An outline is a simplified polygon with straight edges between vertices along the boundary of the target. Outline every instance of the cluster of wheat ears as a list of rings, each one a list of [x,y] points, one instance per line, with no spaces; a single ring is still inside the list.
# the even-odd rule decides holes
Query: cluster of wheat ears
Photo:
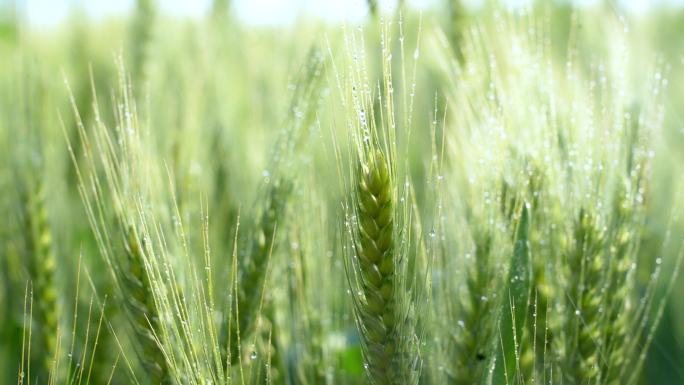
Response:
[[[660,250],[681,249],[680,241],[666,235],[656,246],[644,247],[645,224],[651,201],[653,163],[664,114],[660,98],[667,86],[666,64],[655,60],[636,88],[627,73],[633,58],[625,37],[601,58],[582,57],[574,24],[558,61],[545,18],[498,10],[472,24],[453,40],[425,19],[401,16],[376,22],[367,32],[350,28],[314,42],[290,82],[283,106],[254,107],[211,84],[245,85],[249,65],[226,83],[220,65],[205,73],[171,72],[152,58],[155,53],[146,21],[154,9],[143,0],[132,29],[139,38],[125,67],[126,50],[116,62],[116,83],[99,90],[97,68],[88,70],[86,85],[78,89],[64,73],[66,101],[50,122],[49,134],[19,133],[0,125],[2,149],[15,154],[2,170],[3,205],[10,223],[3,227],[3,302],[14,320],[19,356],[5,357],[18,383],[252,384],[632,384],[637,383],[682,256],[662,260]],[[245,134],[254,118],[242,117],[240,127],[226,128],[224,122],[246,114],[268,114],[279,108],[279,126],[264,136]],[[69,214],[57,207],[69,198],[55,198],[59,168],[50,164],[50,151],[64,154],[65,196],[74,198]],[[230,62],[218,38],[190,55]],[[52,94],[38,88],[22,97],[37,103]],[[426,94],[421,82],[438,83],[437,94]],[[16,122],[39,126],[19,111]],[[253,158],[267,158],[257,172]],[[20,89],[31,90],[31,75]],[[616,20],[614,36],[624,35]],[[10,336],[10,321],[0,326]]]

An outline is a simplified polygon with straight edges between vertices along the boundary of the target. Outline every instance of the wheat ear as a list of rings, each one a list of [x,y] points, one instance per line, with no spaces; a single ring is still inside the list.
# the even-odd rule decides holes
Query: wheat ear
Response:
[[[154,295],[145,265],[145,245],[140,242],[140,238],[134,230],[129,229],[125,239],[126,268],[121,270],[121,286],[124,296],[124,300],[139,348],[139,358],[152,384],[168,384],[172,383],[166,361],[155,336],[155,332],[158,328],[160,318],[154,300]]]
[[[407,308],[410,303],[410,294],[404,285],[405,281],[398,274],[402,261],[398,236],[395,203],[395,188],[390,167],[386,157],[380,150],[370,150],[367,161],[361,165],[356,182],[354,198],[356,221],[352,230],[353,238],[353,246],[359,263],[352,261],[354,271],[352,280],[356,280],[362,294],[354,293],[354,307],[358,328],[362,339],[366,371],[372,383],[379,385],[391,384],[393,385],[415,383],[416,354],[411,347],[415,337],[410,312]],[[356,290],[357,285],[352,283],[352,289]]]
[[[475,260],[468,268],[466,280],[467,292],[461,302],[459,318],[460,322],[454,335],[456,351],[454,358],[455,368],[449,383],[463,385],[476,383],[483,376],[487,363],[491,357],[492,339],[496,331],[494,314],[495,302],[491,294],[496,285],[495,279],[496,275],[491,254],[493,242],[492,235],[486,230],[474,229],[473,234],[475,249]]]
[[[568,301],[563,329],[565,334],[564,339],[565,363],[564,376],[573,384],[596,383],[600,378],[600,367],[599,363],[602,332],[600,327],[601,287],[603,281],[604,269],[603,253],[605,240],[605,231],[601,226],[598,217],[582,208],[575,223],[566,258],[567,266],[568,286],[566,290]]]
[[[52,233],[49,226],[47,207],[45,205],[45,186],[41,183],[36,192],[32,193],[29,198],[29,204],[26,221],[29,238],[28,246],[30,255],[29,262],[30,271],[33,282],[34,301],[36,305],[33,312],[33,318],[38,327],[41,349],[33,348],[32,352],[37,353],[39,357],[33,356],[33,360],[39,361],[40,367],[40,372],[44,375],[43,380],[47,381],[49,376],[56,375],[55,360],[58,342],[57,332],[58,328],[58,310],[57,293],[54,280],[56,267],[56,260],[52,243]]]
[[[241,263],[238,267],[236,308],[232,308],[234,318],[224,321],[222,331],[222,341],[230,340],[230,355],[229,360],[225,356],[224,362],[235,364],[239,362],[240,345],[240,338],[253,332],[256,326],[257,316],[260,310],[265,282],[267,275],[270,257],[274,247],[276,226],[284,214],[285,207],[291,191],[291,183],[285,179],[279,178],[271,182],[267,190],[265,203],[246,245],[241,253]]]

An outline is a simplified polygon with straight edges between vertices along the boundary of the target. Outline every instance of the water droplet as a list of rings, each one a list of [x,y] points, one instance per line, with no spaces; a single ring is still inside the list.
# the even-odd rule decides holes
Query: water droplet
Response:
[[[257,353],[256,351],[252,351],[251,355],[250,353],[250,358],[251,360],[255,360],[257,357]]]

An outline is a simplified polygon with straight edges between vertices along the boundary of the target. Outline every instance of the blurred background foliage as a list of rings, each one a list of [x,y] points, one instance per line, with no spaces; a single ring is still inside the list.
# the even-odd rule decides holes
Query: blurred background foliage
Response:
[[[215,0],[204,17],[189,19],[167,15],[153,0],[138,0],[131,14],[94,21],[76,5],[66,19],[55,26],[44,27],[28,24],[20,2],[0,2],[0,218],[0,377],[0,384],[16,383],[21,345],[27,270],[22,261],[22,241],[15,236],[22,225],[22,201],[30,184],[44,183],[50,199],[45,200],[57,255],[61,262],[56,267],[61,306],[68,315],[75,305],[79,314],[87,314],[91,299],[111,296],[113,290],[85,216],[65,138],[77,144],[76,122],[70,98],[87,126],[97,119],[92,107],[95,90],[103,120],[113,122],[116,109],[112,95],[119,84],[117,62],[122,57],[131,78],[140,116],[146,120],[144,126],[161,132],[155,137],[159,155],[173,173],[179,207],[197,205],[207,191],[214,224],[210,232],[214,253],[230,255],[233,231],[238,211],[248,218],[261,182],[270,177],[269,160],[278,141],[280,129],[289,117],[301,114],[292,103],[301,67],[313,48],[323,57],[343,46],[344,28],[309,17],[290,25],[260,26],[246,24],[234,14],[229,0]],[[684,143],[684,7],[672,6],[652,7],[641,13],[628,13],[610,0],[576,8],[568,1],[537,1],[532,4],[533,13],[547,19],[553,55],[563,62],[573,21],[577,23],[575,41],[582,58],[599,57],[621,45],[607,18],[624,26],[627,50],[647,58],[657,58],[669,82],[664,107],[665,124],[657,149],[651,208],[643,238],[645,246],[644,259],[664,258],[668,267],[677,251],[673,249],[654,255],[665,237],[682,240],[684,223],[672,209],[683,201]],[[642,384],[684,384],[684,278],[680,276],[646,360]],[[492,3],[470,8],[455,0],[440,2],[420,13],[407,7],[402,17],[408,36],[415,40],[421,19],[423,30],[443,29],[457,55],[462,34],[479,15],[494,11]],[[332,121],[345,121],[327,97],[335,79],[327,79],[314,99],[320,110],[312,118],[305,142],[314,147],[297,159],[297,167],[336,179],[330,144],[321,139],[329,128],[316,123],[324,114]],[[444,97],[443,82],[428,54],[416,75],[419,98],[414,105],[414,116],[429,121],[435,107],[434,95]],[[416,135],[411,150],[410,168],[414,180],[426,180],[427,166],[418,155],[430,149],[429,135]],[[363,382],[358,347],[339,351],[337,363],[353,381]],[[349,338],[353,324],[347,304],[339,304],[337,324],[325,338]],[[361,23],[369,42],[379,41],[377,5],[369,1],[372,12]],[[80,262],[91,280],[77,296],[75,283]],[[316,186],[298,195],[335,195],[334,187]],[[116,349],[106,349],[95,365],[113,366]],[[636,63],[627,74],[635,85],[648,73]],[[122,316],[112,306],[104,310],[110,325]],[[112,383],[128,383],[123,369],[115,372]],[[90,320],[80,316],[75,323],[78,330],[85,330]],[[342,262],[331,262],[332,269],[344,276]],[[100,345],[112,344],[106,332],[101,335]],[[332,217],[337,203],[333,198],[328,211]],[[419,201],[428,194],[416,186]],[[108,377],[111,370],[92,371]],[[330,218],[330,233],[334,234],[334,218]],[[590,62],[584,63],[587,73],[592,71]],[[323,255],[333,254],[322,245]],[[88,344],[77,337],[75,344]],[[108,378],[91,381],[105,383]]]

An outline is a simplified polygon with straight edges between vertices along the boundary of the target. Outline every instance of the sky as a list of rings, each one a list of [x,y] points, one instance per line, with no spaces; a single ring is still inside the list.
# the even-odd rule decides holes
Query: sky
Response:
[[[262,25],[279,25],[295,23],[300,15],[314,16],[333,22],[345,21],[350,22],[363,19],[367,13],[366,0],[232,0],[233,11],[247,24]],[[77,4],[93,19],[97,20],[112,16],[122,15],[134,8],[135,0],[18,0],[32,24],[40,26],[53,26],[58,24],[68,16],[72,5]],[[176,16],[191,17],[199,17],[207,12],[211,4],[212,0],[165,0],[157,2],[165,12]],[[621,7],[631,12],[643,12],[659,4],[683,6],[684,0],[617,0]],[[408,4],[419,9],[434,6],[445,0],[408,0]],[[379,0],[382,9],[392,8],[397,0]],[[591,5],[599,0],[573,0],[580,5]],[[483,0],[462,0],[466,5],[475,7]],[[506,0],[510,4],[524,4],[527,0]]]

